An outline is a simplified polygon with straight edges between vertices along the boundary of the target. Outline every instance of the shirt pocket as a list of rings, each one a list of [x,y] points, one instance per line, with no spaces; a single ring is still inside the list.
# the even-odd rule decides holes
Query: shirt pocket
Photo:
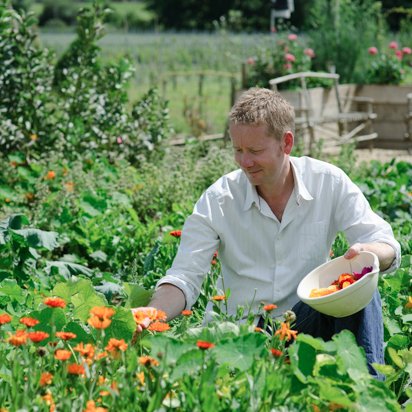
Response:
[[[297,248],[299,253],[299,258],[300,258],[306,261],[312,261],[316,266],[324,262],[329,253],[327,241],[328,235],[328,225],[326,221],[317,221],[319,222],[303,223],[300,228],[297,242],[298,244]]]

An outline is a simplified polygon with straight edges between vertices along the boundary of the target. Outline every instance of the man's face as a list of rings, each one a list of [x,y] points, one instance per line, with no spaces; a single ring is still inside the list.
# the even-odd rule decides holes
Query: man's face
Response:
[[[280,141],[272,137],[267,135],[267,126],[263,125],[253,125],[231,124],[229,129],[234,150],[234,157],[236,162],[245,173],[251,183],[256,186],[272,185],[277,183],[282,178],[286,163],[288,162],[287,155],[284,150],[284,140]]]

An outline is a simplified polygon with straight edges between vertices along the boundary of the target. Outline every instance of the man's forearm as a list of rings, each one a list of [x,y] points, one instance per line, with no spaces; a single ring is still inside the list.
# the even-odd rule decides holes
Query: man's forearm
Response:
[[[186,300],[184,295],[182,291],[174,285],[170,284],[162,284],[155,292],[148,306],[154,307],[157,309],[164,311],[167,315],[168,321],[180,315],[186,304]]]
[[[361,251],[368,251],[376,254],[379,260],[380,267],[380,271],[384,271],[390,267],[394,260],[396,256],[395,251],[393,247],[386,243],[377,243],[357,243],[350,247],[346,253],[345,252],[345,257],[352,258]]]

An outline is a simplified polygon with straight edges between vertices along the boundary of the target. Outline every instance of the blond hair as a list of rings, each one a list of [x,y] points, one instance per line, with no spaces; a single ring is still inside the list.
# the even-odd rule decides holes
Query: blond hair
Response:
[[[268,89],[255,87],[243,92],[232,108],[229,114],[229,121],[234,124],[255,125],[267,125],[268,135],[280,140],[287,131],[294,133],[295,120],[295,115],[293,106],[277,92]]]

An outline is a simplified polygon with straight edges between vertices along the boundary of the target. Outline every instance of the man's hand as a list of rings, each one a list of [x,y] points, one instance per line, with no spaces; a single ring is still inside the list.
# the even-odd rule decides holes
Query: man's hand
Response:
[[[347,259],[351,259],[355,257],[360,254],[360,252],[365,250],[367,250],[363,248],[363,244],[359,243],[356,243],[353,245],[345,252],[344,257]]]
[[[157,314],[158,312],[156,308],[149,306],[146,307],[142,307],[132,308],[131,310],[135,320],[137,327],[136,325],[136,330],[139,334],[140,333],[145,329],[147,329],[151,322],[157,318]]]
[[[374,253],[377,255],[379,262],[380,270],[384,271],[390,267],[396,257],[395,251],[393,247],[386,243],[375,242],[377,243],[356,243],[349,248],[343,256],[347,259],[351,259],[358,255],[362,251],[366,251]]]

